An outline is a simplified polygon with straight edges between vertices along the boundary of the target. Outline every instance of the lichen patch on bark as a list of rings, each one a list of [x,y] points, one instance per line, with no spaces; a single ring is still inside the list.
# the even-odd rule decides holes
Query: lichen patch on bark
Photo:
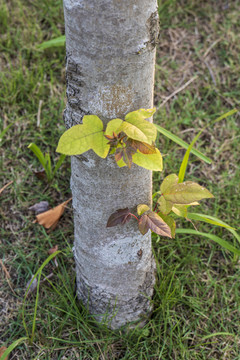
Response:
[[[98,94],[98,99],[95,101],[99,101],[99,105],[101,108],[103,114],[107,114],[111,113],[113,118],[119,116],[119,114],[124,114],[130,110],[133,104],[134,95],[133,91],[131,87],[126,87],[117,84],[112,86],[106,86],[100,89],[100,91]]]
[[[158,41],[160,28],[159,27],[159,22],[158,11],[154,11],[148,19],[146,25],[149,33],[149,37],[150,39],[147,44],[150,49],[154,49],[155,48]]]

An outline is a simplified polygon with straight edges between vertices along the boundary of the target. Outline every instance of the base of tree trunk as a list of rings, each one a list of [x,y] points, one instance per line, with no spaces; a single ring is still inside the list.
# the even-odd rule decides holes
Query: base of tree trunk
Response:
[[[151,314],[152,308],[151,300],[153,295],[155,281],[156,265],[154,257],[152,256],[151,266],[146,272],[146,276],[142,285],[137,290],[136,294],[130,298],[127,294],[121,294],[116,298],[115,294],[108,292],[103,288],[96,285],[98,284],[90,285],[82,275],[76,258],[75,257],[77,278],[76,282],[77,296],[83,303],[94,317],[98,323],[102,323],[113,329],[117,329],[129,323],[134,322],[133,326],[141,324],[140,326],[144,326]]]

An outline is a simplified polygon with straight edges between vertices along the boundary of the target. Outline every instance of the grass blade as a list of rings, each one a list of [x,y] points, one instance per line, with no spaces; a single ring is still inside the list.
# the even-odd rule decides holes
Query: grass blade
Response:
[[[191,152],[194,145],[200,136],[204,129],[202,129],[194,138],[190,144],[185,154],[180,167],[179,174],[178,173],[179,180],[178,182],[180,183],[184,181],[185,174],[189,158],[190,152]]]
[[[167,130],[156,124],[154,124],[158,131],[159,132],[182,147],[188,150],[189,144],[187,143],[177,136],[173,134]],[[193,148],[191,152],[195,155],[200,159],[209,164],[211,164],[212,160],[199,151]]]
[[[189,234],[193,235],[202,236],[206,237],[222,246],[224,248],[230,251],[236,255],[240,256],[240,250],[236,248],[228,242],[215,235],[207,233],[205,233],[190,229],[177,229],[176,232],[178,234]]]
[[[45,169],[48,181],[49,182],[51,181],[53,177],[52,174],[52,169],[51,160],[49,152],[48,151],[45,155],[46,165],[46,169]]]
[[[2,139],[8,130],[13,124],[14,123],[12,123],[8,125],[4,130],[0,132],[0,141],[1,143]]]
[[[12,352],[12,350],[20,344],[24,342],[24,341],[28,339],[27,337],[22,337],[15,341],[8,347],[0,358],[0,360],[5,360],[8,355]]]
[[[204,340],[217,336],[231,336],[235,337],[236,335],[232,333],[226,332],[215,332],[217,333],[213,333],[209,335],[207,335],[202,338],[202,340]]]
[[[194,145],[202,133],[206,128],[212,124],[213,124],[232,115],[238,111],[235,109],[232,110],[222,115],[216,119],[217,120],[212,121],[204,127],[198,133],[194,138],[188,148],[185,154],[180,168],[178,178],[179,176],[179,180],[178,182],[180,183],[184,181],[185,174],[189,158],[190,152],[191,152]]]
[[[64,161],[66,156],[67,155],[61,154],[58,160],[53,172],[52,177],[54,177],[54,175],[55,175],[57,171],[60,167]]]
[[[65,45],[66,39],[65,35],[58,37],[42,43],[38,45],[37,46],[38,49],[44,50],[49,48],[58,47],[63,47]]]
[[[210,122],[210,124],[213,124],[222,120],[223,119],[224,119],[236,113],[237,112],[239,111],[235,108],[229,111],[230,112],[224,113],[224,114],[220,116],[216,119]]]
[[[26,322],[25,319],[24,308],[26,300],[30,287],[32,284],[34,280],[38,275],[39,273],[41,276],[41,273],[43,269],[54,257],[60,253],[62,252],[60,251],[56,251],[47,258],[40,267],[32,278],[25,293],[24,300],[23,298],[22,313],[23,325],[25,329],[27,336],[29,339],[29,334],[27,328]],[[40,276],[38,280],[40,281]],[[36,302],[35,304],[35,309],[36,307]]]
[[[186,217],[192,220],[204,221],[204,222],[219,226],[223,227],[227,229],[230,229],[235,230],[235,229],[226,223],[215,217],[198,213],[188,213]]]
[[[41,164],[46,172],[47,172],[46,169],[46,160],[42,152],[38,146],[36,144],[32,143],[27,147],[32,150],[35,155],[38,159]]]
[[[35,330],[36,326],[37,307],[38,306],[39,294],[40,283],[41,275],[42,271],[40,271],[38,275],[37,291],[35,303],[34,312],[34,316],[33,320],[32,331],[30,343],[32,344],[34,339]]]

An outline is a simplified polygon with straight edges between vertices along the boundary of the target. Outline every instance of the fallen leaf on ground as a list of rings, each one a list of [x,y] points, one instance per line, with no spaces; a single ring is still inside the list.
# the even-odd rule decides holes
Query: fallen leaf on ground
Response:
[[[41,201],[28,208],[30,210],[35,212],[35,214],[39,214],[45,212],[49,209],[49,205],[48,201]]]
[[[55,245],[54,247],[48,250],[48,254],[50,255],[58,251],[58,245]],[[54,257],[53,260],[56,267],[58,267],[58,263],[56,257]]]
[[[57,250],[58,252],[58,245],[55,245],[54,247],[48,250],[48,254],[50,255],[56,252]]]
[[[10,181],[10,182],[3,186],[0,190],[0,194],[10,185],[14,182],[12,181]]]
[[[0,349],[0,359],[2,357],[4,353],[7,349],[6,347],[2,346]],[[8,356],[6,356],[6,357],[1,360],[8,360]]]
[[[29,289],[28,290],[29,285],[32,280],[33,276],[32,276],[30,280],[28,281],[26,286],[27,296],[28,296],[33,292],[36,290],[38,282],[37,278],[34,279]]]
[[[33,293],[37,288],[38,284],[38,278],[36,277],[33,281],[31,285],[30,284],[32,280],[34,276],[33,274],[31,278],[27,283],[26,288],[26,295],[27,297]],[[52,271],[50,274],[44,277],[45,278],[41,280],[39,284],[40,286],[49,279],[54,276],[54,273]],[[56,246],[48,250],[48,254],[50,255],[58,251],[58,245],[56,245]],[[55,265],[55,270],[58,266],[58,264],[56,256],[52,259]],[[28,286],[30,285],[30,287]],[[29,287],[29,290],[28,288]]]
[[[70,199],[51,209],[36,216],[36,220],[34,222],[44,226],[47,230],[48,229],[54,230],[57,225],[60,218],[63,213],[68,202],[69,202],[73,199],[71,197]]]
[[[46,177],[46,173],[44,169],[40,171],[35,171],[33,172],[36,177],[41,180],[44,180]]]

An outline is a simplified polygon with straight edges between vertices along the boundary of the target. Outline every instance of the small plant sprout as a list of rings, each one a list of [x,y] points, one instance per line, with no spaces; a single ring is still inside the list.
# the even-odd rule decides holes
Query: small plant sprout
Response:
[[[54,168],[53,169],[49,152],[48,152],[44,155],[40,149],[36,144],[32,143],[27,147],[35,154],[35,155],[38,159],[44,170],[44,174],[46,175],[47,181],[49,183],[51,183],[56,173],[62,164],[66,156],[62,154],[59,158]]]

